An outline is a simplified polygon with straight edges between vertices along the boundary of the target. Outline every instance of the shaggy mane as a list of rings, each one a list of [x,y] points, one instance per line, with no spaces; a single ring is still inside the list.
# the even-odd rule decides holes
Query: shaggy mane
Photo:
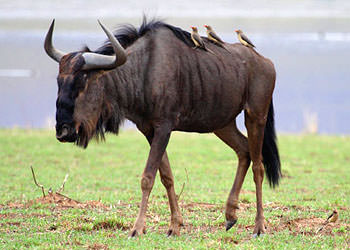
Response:
[[[185,31],[178,27],[173,26],[156,19],[151,19],[153,20],[148,21],[144,15],[141,26],[138,28],[130,24],[125,24],[120,26],[113,32],[115,36],[121,45],[126,48],[133,44],[137,40],[146,34],[146,33],[151,32],[163,27],[167,28],[173,32],[176,37],[190,47],[195,46],[191,39],[191,35],[189,32]],[[104,45],[92,52],[105,55],[111,55],[115,53],[109,41],[106,41]],[[85,51],[88,48],[84,48]]]

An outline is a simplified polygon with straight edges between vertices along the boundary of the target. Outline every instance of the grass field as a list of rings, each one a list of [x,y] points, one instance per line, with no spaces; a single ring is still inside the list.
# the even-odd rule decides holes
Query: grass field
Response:
[[[237,161],[235,154],[212,134],[203,135],[179,133],[173,133],[168,148],[168,154],[175,178],[175,192],[179,193],[185,183],[184,189],[180,199],[180,207],[183,214],[185,224],[180,237],[170,238],[165,236],[170,218],[170,213],[165,192],[158,175],[150,200],[147,222],[147,234],[138,239],[128,239],[128,233],[136,217],[141,196],[140,179],[148,154],[149,147],[142,135],[136,131],[124,131],[117,137],[108,135],[106,143],[91,143],[86,151],[69,144],[62,144],[55,140],[54,131],[12,129],[0,131],[0,248],[7,249],[33,248],[44,249],[100,249],[133,248],[148,249],[152,248],[181,249],[228,249],[233,247],[245,249],[283,249],[287,248],[304,249],[337,248],[350,248],[350,138],[330,136],[305,136],[297,135],[279,136],[279,144],[282,163],[283,178],[279,187],[272,190],[265,181],[263,193],[265,216],[268,223],[267,235],[257,238],[251,238],[254,226],[255,208],[255,187],[250,169],[245,181],[240,198],[241,202],[238,223],[227,233],[224,226],[224,205],[233,182]],[[60,187],[66,174],[69,174],[63,194],[82,203],[66,202],[46,203],[39,188],[34,185],[30,169],[31,164],[34,169],[39,183],[55,191]],[[335,207],[339,213],[339,221],[328,224],[318,234],[316,231]]]

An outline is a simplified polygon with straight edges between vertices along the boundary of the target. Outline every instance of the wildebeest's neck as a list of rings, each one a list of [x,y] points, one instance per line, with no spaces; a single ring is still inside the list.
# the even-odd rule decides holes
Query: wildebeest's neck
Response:
[[[145,67],[148,63],[148,57],[144,47],[138,48],[135,51],[133,46],[132,48],[128,49],[128,58],[125,64],[113,70],[105,72],[102,78],[105,84],[105,98],[107,105],[110,105],[119,112],[119,116],[124,117],[136,123],[140,120],[140,116],[146,114],[145,91],[144,80],[145,72]]]

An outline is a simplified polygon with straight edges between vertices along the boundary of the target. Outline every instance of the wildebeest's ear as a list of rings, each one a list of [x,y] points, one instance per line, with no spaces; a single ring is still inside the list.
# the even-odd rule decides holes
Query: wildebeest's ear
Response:
[[[87,52],[91,52],[91,51],[87,45],[83,45],[85,46],[83,47],[81,52],[84,52],[82,53]]]

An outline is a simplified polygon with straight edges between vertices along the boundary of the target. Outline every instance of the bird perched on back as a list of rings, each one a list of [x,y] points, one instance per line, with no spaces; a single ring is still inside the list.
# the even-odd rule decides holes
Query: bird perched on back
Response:
[[[204,25],[204,27],[208,30],[206,31],[208,39],[214,42],[215,43],[220,44],[220,45],[224,44],[224,43],[221,38],[217,35],[210,25]]]
[[[191,26],[192,31],[191,34],[191,38],[195,45],[195,48],[199,48],[209,52],[213,54],[215,53],[213,52],[207,48],[206,47],[203,40],[198,33],[198,31],[197,27],[195,27]]]
[[[255,48],[255,45],[249,40],[247,36],[245,36],[241,30],[236,30],[236,32],[238,36],[239,41],[244,45],[251,48]]]
[[[224,40],[223,42],[222,40],[215,32],[210,25],[204,25],[204,27],[208,30],[206,31],[208,39],[213,42],[220,47],[224,48],[225,50],[229,51],[228,48],[227,50],[224,44]]]

